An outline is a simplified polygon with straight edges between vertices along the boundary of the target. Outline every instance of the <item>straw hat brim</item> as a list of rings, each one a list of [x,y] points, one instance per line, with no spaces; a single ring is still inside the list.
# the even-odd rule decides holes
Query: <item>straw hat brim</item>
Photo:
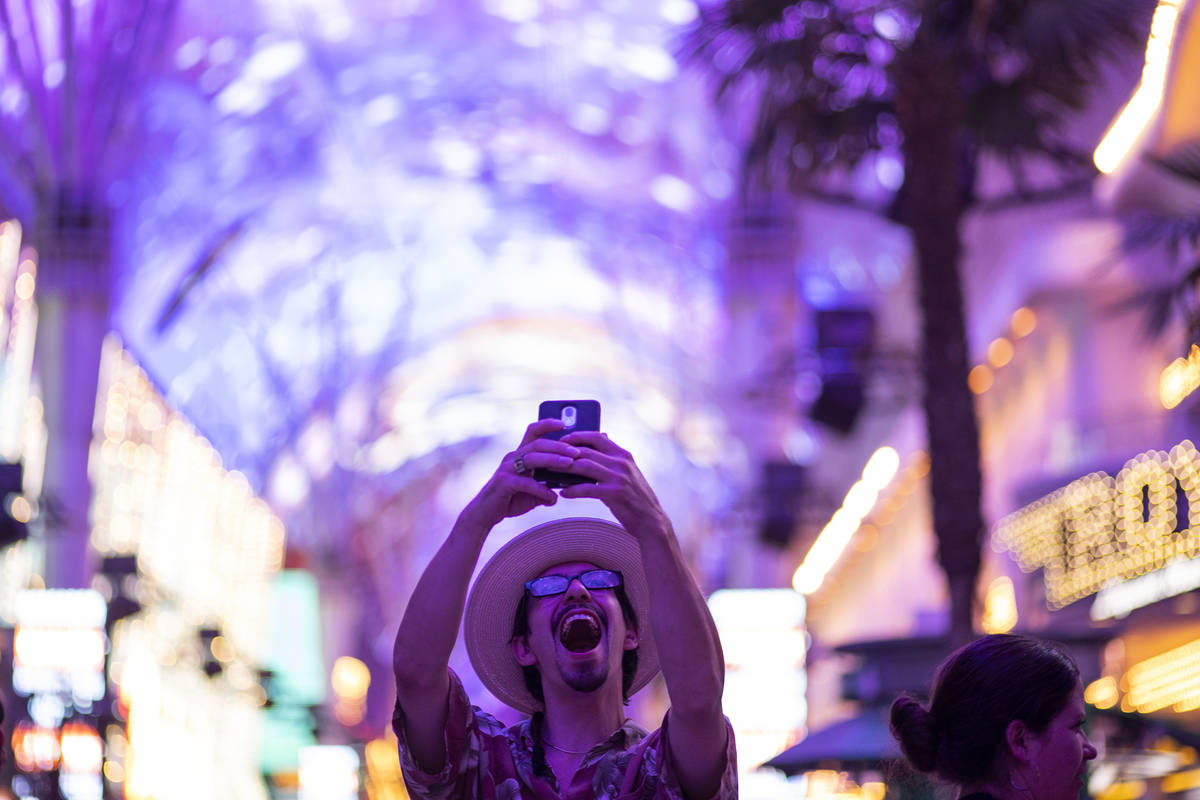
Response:
[[[464,637],[469,657],[480,680],[502,702],[527,714],[542,710],[543,705],[526,689],[521,668],[515,659],[510,643],[516,609],[524,593],[524,583],[560,563],[580,561],[621,572],[627,594],[636,613],[638,625],[638,666],[629,694],[633,694],[647,684],[659,671],[657,652],[651,631],[648,589],[638,542],[619,525],[605,520],[588,518],[568,518],[541,524],[518,535],[496,552],[480,572],[469,594],[464,620]]]

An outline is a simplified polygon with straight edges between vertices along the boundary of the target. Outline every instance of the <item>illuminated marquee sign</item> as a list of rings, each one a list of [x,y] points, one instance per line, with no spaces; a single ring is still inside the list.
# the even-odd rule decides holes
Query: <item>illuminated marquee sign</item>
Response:
[[[107,644],[104,630],[107,607],[102,595],[91,590],[43,589],[22,591],[17,595],[13,653],[13,688],[19,695],[62,694],[83,701],[97,701],[105,695],[104,667]]]
[[[1012,553],[1023,571],[1043,570],[1048,605],[1054,610],[1104,590],[1104,608],[1093,609],[1093,615],[1118,616],[1141,604],[1137,598],[1163,599],[1163,590],[1131,593],[1122,601],[1112,597],[1122,583],[1170,567],[1179,574],[1180,565],[1200,555],[1200,451],[1188,440],[1167,451],[1148,451],[1129,460],[1115,478],[1100,472],[1089,474],[1002,519],[995,528],[993,542]],[[1197,588],[1173,577],[1168,581],[1155,581],[1155,585],[1170,586],[1173,593]]]
[[[805,662],[807,647],[805,627],[806,602],[803,594],[789,589],[723,589],[713,593],[707,601],[723,645],[726,668],[723,705],[733,725],[738,745],[739,767],[748,773],[795,742],[807,719]],[[758,778],[744,774],[739,778],[745,791],[747,781],[758,783]],[[766,790],[756,785],[752,795]]]

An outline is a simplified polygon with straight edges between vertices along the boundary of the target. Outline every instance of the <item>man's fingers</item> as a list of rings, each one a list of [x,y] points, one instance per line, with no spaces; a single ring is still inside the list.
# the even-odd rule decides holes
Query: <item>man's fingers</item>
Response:
[[[561,496],[567,499],[586,498],[601,499],[601,491],[598,484],[586,483],[566,486],[561,491]]]
[[[612,471],[590,454],[586,454],[577,459],[573,459],[566,467],[558,468],[572,474],[594,479],[599,482],[603,482],[612,477]]]
[[[614,443],[605,433],[593,431],[575,431],[562,437],[562,440],[573,445],[591,448],[601,453],[616,456],[629,456],[627,452]]]
[[[520,446],[525,446],[538,439],[545,434],[553,431],[560,430],[564,427],[563,423],[560,419],[554,418],[548,418],[534,421],[527,427]]]
[[[579,451],[575,448],[570,448],[573,452],[564,451],[560,452],[546,452],[538,450],[531,450],[519,455],[526,471],[538,468],[543,468],[557,470],[564,470],[572,466],[576,461],[576,457]]]
[[[543,505],[554,505],[557,501],[557,494],[544,484],[527,475],[520,475],[514,472],[511,477],[509,485],[513,490],[530,496]]]

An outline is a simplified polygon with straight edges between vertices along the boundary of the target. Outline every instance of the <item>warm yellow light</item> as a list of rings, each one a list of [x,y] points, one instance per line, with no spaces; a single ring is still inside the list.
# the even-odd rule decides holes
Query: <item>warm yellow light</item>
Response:
[[[817,797],[835,793],[839,788],[842,782],[842,777],[838,772],[831,770],[815,770],[806,773],[809,797]]]
[[[1176,359],[1163,370],[1160,377],[1160,399],[1164,407],[1170,409],[1175,407],[1200,386],[1200,347],[1193,345],[1187,357]]]
[[[26,301],[33,298],[35,286],[35,280],[34,275],[30,272],[25,272],[17,277],[15,284],[15,292],[18,299]]]
[[[1091,683],[1084,690],[1084,701],[1100,709],[1107,709],[1116,705],[1120,698],[1117,682],[1113,676],[1105,676]]]
[[[899,455],[895,449],[889,446],[882,446],[873,454],[864,467],[862,474],[862,482],[876,492],[885,487],[895,475],[899,467],[900,461]]]
[[[1200,788],[1200,769],[1194,769],[1165,776],[1162,781],[1162,792],[1165,794],[1172,794]]]
[[[32,508],[28,499],[23,496],[18,495],[11,500],[9,511],[12,518],[19,523],[28,523],[32,517]]]
[[[1031,309],[1027,307],[1022,307],[1014,311],[1010,319],[1010,328],[1012,333],[1015,338],[1023,338],[1032,332],[1036,327],[1037,321],[1035,312]]]
[[[892,447],[882,446],[874,453],[864,467],[861,480],[857,481],[846,494],[842,505],[822,530],[793,577],[793,588],[804,594],[811,594],[819,588],[828,572],[836,562],[859,527],[876,502],[879,494],[894,477],[899,467],[899,455]]]
[[[1145,795],[1146,785],[1144,781],[1130,781],[1113,783],[1096,796],[1096,800],[1137,800]]]
[[[1014,349],[1012,343],[1003,336],[992,341],[988,348],[987,355],[988,361],[991,366],[995,368],[999,368],[1004,366],[1012,360],[1014,353]]]
[[[882,800],[886,793],[885,783],[869,781],[859,785],[846,773],[829,770],[817,770],[805,773],[806,790],[803,796],[812,800]]]
[[[365,699],[352,699],[338,698],[334,705],[334,717],[338,722],[347,727],[352,727],[361,723],[365,716],[366,708]]]
[[[336,695],[340,698],[348,700],[359,700],[365,696],[370,684],[371,678],[369,668],[359,659],[348,656],[342,656],[335,660],[331,675],[331,684]]]
[[[1106,174],[1113,172],[1125,157],[1137,138],[1158,109],[1162,99],[1172,40],[1181,0],[1160,0],[1153,17],[1141,81],[1137,89],[1095,149],[1093,158],[1097,169]]]
[[[1011,579],[1006,576],[1000,576],[993,580],[989,585],[985,598],[983,616],[981,624],[984,632],[990,634],[1005,633],[1013,629],[1018,621],[1018,614],[1014,586]]]
[[[886,793],[886,785],[882,782],[864,782],[861,786],[861,790],[864,800],[883,800]]]
[[[410,800],[403,781],[395,738],[379,738],[366,743],[364,751],[367,770],[368,790],[371,800]]]
[[[113,783],[120,783],[124,781],[124,768],[118,761],[109,760],[104,763],[103,771],[104,777],[109,781]]]
[[[12,736],[12,751],[18,768],[26,772],[49,771],[58,764],[61,752],[59,740],[56,729],[32,725],[27,722],[19,722],[14,728]]]
[[[976,394],[981,394],[987,391],[992,387],[994,379],[992,369],[985,365],[981,364],[974,367],[968,374],[968,385],[971,391]]]
[[[217,634],[212,640],[210,644],[210,649],[214,658],[223,663],[228,663],[234,660],[235,654],[232,645],[226,637]]]
[[[1129,685],[1129,699],[1140,713],[1146,713],[1170,707],[1178,713],[1200,709],[1200,638],[1179,647],[1133,665],[1125,675]]]
[[[928,456],[924,451],[917,451],[913,456],[909,469],[912,476],[918,479],[924,477],[929,473],[930,463]]]

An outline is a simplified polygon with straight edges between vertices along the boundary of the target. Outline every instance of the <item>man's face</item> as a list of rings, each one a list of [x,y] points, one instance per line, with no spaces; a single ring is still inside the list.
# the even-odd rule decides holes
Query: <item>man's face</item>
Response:
[[[545,691],[554,686],[564,686],[577,692],[594,692],[613,680],[620,691],[622,651],[637,647],[637,630],[627,629],[618,598],[613,589],[587,589],[576,577],[562,594],[529,598],[529,634],[513,640],[514,654],[519,664],[538,667]],[[598,567],[588,562],[567,562],[547,569],[538,576],[552,575],[575,576]]]

